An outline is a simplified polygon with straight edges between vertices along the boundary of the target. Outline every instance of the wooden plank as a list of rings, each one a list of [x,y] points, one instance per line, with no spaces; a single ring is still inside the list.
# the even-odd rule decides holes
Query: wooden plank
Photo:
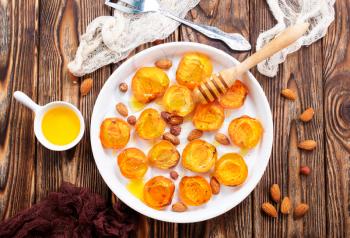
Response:
[[[350,34],[349,29],[350,25],[349,20],[350,2],[345,0],[336,2],[336,7],[335,21],[330,27],[327,35],[323,40],[323,58],[324,96],[325,132],[326,182],[326,209],[324,210],[327,215],[327,237],[350,237],[350,181],[350,145],[349,141],[350,135],[350,56],[349,52],[350,46]]]
[[[179,237],[251,237],[253,228],[252,223],[251,210],[252,212],[252,196],[249,196],[239,205],[225,214],[205,222],[190,224],[183,224],[179,225]],[[249,41],[249,27],[250,23],[249,14],[249,1],[247,0],[242,1],[228,0],[224,1],[214,0],[208,1],[201,1],[197,7],[191,11],[190,17],[193,21],[218,27],[219,28],[227,32],[237,32],[243,34]],[[246,58],[250,52],[243,53],[235,52],[230,49],[221,41],[212,40],[193,30],[187,27],[181,26],[181,39],[185,41],[194,41],[213,46],[222,50],[233,56],[239,60]]]
[[[80,98],[79,93],[79,84],[73,84],[67,73],[66,65],[73,58],[78,42],[78,34],[84,32],[88,23],[96,17],[102,15],[108,15],[109,10],[103,6],[103,2],[99,1],[84,1],[68,0],[54,1],[42,0],[40,7],[40,46],[39,69],[39,80],[38,84],[39,96],[39,102],[42,104],[56,100],[66,100],[78,106],[82,112],[85,120],[86,126],[85,134],[78,146],[69,151],[60,153],[48,151],[40,145],[37,146],[38,156],[37,161],[37,198],[40,199],[45,196],[50,191],[56,190],[60,185],[63,180],[71,182],[77,185],[87,187],[107,198],[109,197],[109,191],[99,174],[95,165],[91,151],[89,139],[89,127],[90,119],[94,103],[102,85],[109,75],[110,71],[108,67],[100,70],[88,76],[94,78],[94,84],[90,94],[84,97]]]
[[[38,0],[14,1],[9,1],[5,0],[0,2],[0,20],[1,24],[0,33],[0,142],[0,220],[10,217],[19,211],[31,205],[34,199],[35,159],[35,138],[33,130],[33,122],[34,116],[32,112],[21,105],[12,98],[13,92],[17,90],[23,91],[35,100],[36,98],[37,63],[38,15]]]
[[[277,77],[273,79],[269,79],[261,75],[256,70],[252,71],[262,86],[269,100],[274,120],[274,140],[272,155],[266,172],[261,181],[254,192],[254,209],[253,216],[255,237],[324,237],[326,233],[326,228],[324,178],[324,159],[323,106],[322,59],[322,46],[320,41],[307,48],[304,48],[296,53],[289,56],[286,62],[280,67],[280,71]],[[269,201],[269,187],[274,183],[280,184],[283,196],[289,196],[294,204],[304,202],[310,205],[310,211],[304,219],[295,220],[291,216],[280,216],[276,219],[267,217],[261,213],[260,209],[262,202]],[[270,28],[275,24],[267,6],[266,2],[253,0],[250,5],[251,25],[251,35],[254,45],[259,33]],[[296,148],[298,143],[301,139],[315,139],[318,143],[317,150],[309,153],[302,152]],[[308,123],[302,123],[297,119],[301,112],[308,107],[313,107],[316,111],[314,120]],[[280,95],[281,90],[287,87],[294,89],[299,95],[298,99],[294,102],[283,99]],[[299,176],[299,164],[307,164],[314,172],[308,178]]]

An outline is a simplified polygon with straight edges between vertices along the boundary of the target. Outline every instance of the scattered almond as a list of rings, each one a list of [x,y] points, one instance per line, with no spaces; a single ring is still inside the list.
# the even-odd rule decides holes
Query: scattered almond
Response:
[[[170,133],[174,135],[175,136],[176,136],[180,135],[181,131],[181,127],[177,125],[178,126],[171,126],[170,129]]]
[[[219,143],[223,145],[229,145],[230,143],[230,142],[228,138],[225,134],[219,133],[218,132],[215,136],[215,140]]]
[[[211,177],[210,181],[211,191],[212,189],[212,194],[217,195],[215,194],[219,194],[220,190],[220,184],[215,177]]]
[[[172,211],[177,212],[183,212],[187,210],[187,206],[183,203],[182,202],[178,202],[172,205]]]
[[[172,143],[174,145],[179,145],[180,143],[180,141],[178,137],[173,135],[169,132],[168,132],[164,134],[163,135],[163,139],[168,141]]]
[[[165,69],[166,70],[172,67],[172,61],[168,59],[160,59],[155,62],[155,66],[161,69]]]
[[[312,140],[305,140],[301,142],[298,145],[299,148],[301,149],[310,151],[316,148],[317,144],[316,141]]]
[[[81,83],[80,88],[80,92],[82,96],[84,96],[88,94],[91,90],[93,83],[93,82],[92,78],[88,78],[86,79]]]
[[[284,197],[281,204],[280,210],[282,214],[289,214],[291,209],[291,202],[289,198],[290,197]]]
[[[136,124],[136,117],[132,115],[133,116],[129,116],[127,119],[127,121],[131,126],[132,124],[132,126]]]
[[[176,171],[171,171],[170,173],[170,177],[174,180],[178,180],[176,179],[180,176],[179,175]]]
[[[263,203],[261,208],[262,208],[263,211],[268,215],[275,218],[277,217],[277,211],[275,207],[271,204],[267,202],[265,203]]]
[[[203,135],[203,131],[196,129],[192,130],[189,134],[187,138],[189,140],[187,141],[191,141],[197,139],[198,139]]]
[[[303,203],[302,203],[298,205],[297,205],[294,210],[294,217],[296,218],[300,218],[304,216],[308,211],[309,210],[309,206],[307,204]]]
[[[164,111],[162,111],[161,113],[161,117],[165,120],[164,121],[168,123],[170,119],[171,115],[171,113]]]
[[[308,122],[308,121],[312,120],[313,116],[314,116],[314,112],[313,108],[309,108],[305,110],[299,117],[300,120],[304,122]]]
[[[126,106],[124,105],[126,104],[120,103],[119,102],[116,106],[116,109],[119,114],[125,117],[129,116],[128,115],[128,110]]]
[[[283,89],[281,93],[283,97],[284,97],[290,100],[294,100],[293,101],[297,99],[297,95],[293,90],[289,89]]]
[[[311,170],[308,166],[301,166],[300,169],[300,174],[305,175],[306,175],[306,176],[310,174]]]
[[[169,124],[173,126],[179,125],[182,124],[184,119],[182,118],[184,117],[178,116],[171,116],[169,119]]]
[[[280,188],[278,184],[273,184],[270,189],[270,195],[273,201],[277,203],[279,203],[281,199],[281,193]]]
[[[127,84],[123,82],[124,83],[120,83],[119,86],[119,90],[124,93],[128,91],[128,85]]]

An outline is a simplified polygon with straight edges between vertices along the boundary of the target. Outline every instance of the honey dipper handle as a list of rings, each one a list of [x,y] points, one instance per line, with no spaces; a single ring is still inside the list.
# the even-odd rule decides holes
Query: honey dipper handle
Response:
[[[237,76],[239,76],[264,60],[272,56],[276,53],[292,44],[302,36],[306,32],[309,27],[309,23],[301,23],[303,24],[298,24],[290,27],[280,33],[281,34],[268,43],[261,49],[252,55],[236,66],[232,68],[226,69],[219,73],[225,81],[229,87],[232,86]]]
[[[207,103],[213,101],[221,94],[226,92],[234,83],[237,77],[241,75],[264,60],[272,56],[276,53],[292,44],[298,39],[307,31],[309,27],[309,23],[300,23],[302,24],[297,24],[288,28],[282,32],[274,39],[268,43],[261,49],[237,65],[231,68],[223,70],[216,75],[212,75],[214,76],[193,90],[193,97],[195,101],[202,103]]]

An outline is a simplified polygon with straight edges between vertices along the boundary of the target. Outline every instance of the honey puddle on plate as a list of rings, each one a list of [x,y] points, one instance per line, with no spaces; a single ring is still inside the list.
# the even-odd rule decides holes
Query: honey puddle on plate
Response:
[[[63,106],[61,107],[56,107],[49,110],[44,114],[42,121],[42,132],[44,136],[47,140],[53,144],[58,145],[65,145],[69,144],[75,140],[79,134],[80,130],[80,121],[78,117],[75,112],[68,108]]]
[[[145,108],[146,104],[145,104],[138,102],[134,96],[132,96],[130,101],[130,105],[131,109],[135,112],[139,112],[140,111],[144,108]]]
[[[141,200],[143,200],[143,195],[144,181],[142,180],[130,180],[126,187],[127,187],[128,191],[136,197],[140,199]]]

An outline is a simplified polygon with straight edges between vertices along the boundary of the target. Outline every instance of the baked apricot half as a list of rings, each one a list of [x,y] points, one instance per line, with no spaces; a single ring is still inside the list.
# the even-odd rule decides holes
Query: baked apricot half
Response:
[[[154,145],[151,149],[148,154],[148,159],[151,165],[158,168],[163,169],[168,169],[173,167],[176,166],[180,158],[180,155],[176,148],[173,144],[168,141],[164,140],[162,140]]]
[[[243,117],[238,118],[231,121],[228,128],[228,133],[233,143],[237,145],[238,147],[246,149],[250,149],[256,146],[259,142],[261,138],[263,132],[263,128],[261,124],[257,119],[251,118],[247,116],[243,116]]]
[[[127,144],[130,138],[130,128],[128,124],[123,120],[118,118],[106,118],[102,123],[100,127],[100,139],[103,146],[105,148],[119,149],[125,147]]]
[[[145,109],[140,115],[140,116],[136,122],[135,126],[138,136],[144,139],[152,139],[159,138],[164,132],[166,125],[164,121],[161,117],[159,112],[155,109],[149,108],[150,109]]]
[[[131,179],[140,179],[144,176],[148,169],[147,157],[146,156],[142,151],[136,148],[128,148],[124,150],[118,155],[118,156],[117,160],[120,171],[124,177]]]
[[[237,80],[236,80],[233,86],[230,88],[228,90],[223,96],[219,97],[218,101],[221,106],[228,109],[235,109],[241,107],[244,103],[245,100],[248,93],[248,89],[247,88],[241,81]]]
[[[168,87],[170,81],[166,73],[162,70],[156,67],[143,67],[138,70],[134,76],[132,80],[132,91],[134,96],[137,101],[142,103],[146,103],[150,102],[158,97],[162,96]]]
[[[214,176],[219,182],[221,184],[228,186],[237,186],[243,183],[246,179],[248,175],[248,168],[245,162],[242,157],[238,154],[234,153],[229,153],[224,155],[216,162]]]
[[[208,182],[203,177],[199,176],[192,176],[190,177],[186,176],[181,179],[181,180],[179,184],[179,192],[180,200],[187,205],[192,206],[199,206],[209,201],[212,195],[211,187],[210,186]]]
[[[200,53],[194,52],[186,53],[182,58],[177,69],[176,75],[176,79],[178,83],[187,87],[192,90],[197,86],[210,77],[213,71],[213,66],[211,61],[208,56]]]
[[[213,166],[214,165],[217,158],[217,152],[216,147],[203,140],[198,139],[192,141],[187,144],[183,151],[182,156],[182,163],[183,167],[194,172],[205,173],[203,172],[208,172]]]
[[[174,85],[170,87],[169,87],[165,93],[163,97],[163,104],[165,111],[180,116],[185,116],[189,114],[193,111],[195,105],[191,94],[192,94],[190,90],[184,86],[178,85]]]
[[[169,179],[165,177],[161,176],[156,176],[147,181],[144,187],[143,194],[143,198],[145,203],[149,206],[156,209],[162,209],[168,205],[171,204],[175,188],[175,186],[173,182]]]
[[[224,110],[218,103],[214,102],[213,103],[203,104],[201,104],[197,105],[192,121],[195,127],[200,130],[205,131],[210,131],[219,129],[222,125],[225,119]]]

